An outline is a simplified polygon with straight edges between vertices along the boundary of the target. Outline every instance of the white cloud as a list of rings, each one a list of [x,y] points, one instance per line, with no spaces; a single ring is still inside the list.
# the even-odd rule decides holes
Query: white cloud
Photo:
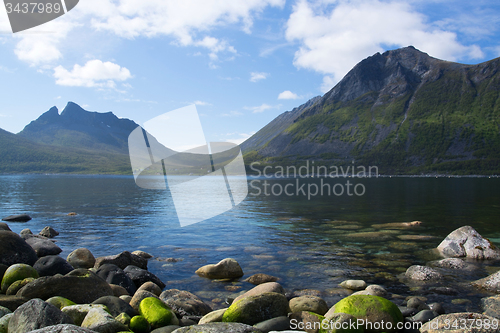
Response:
[[[280,105],[272,106],[265,103],[262,104],[262,105],[254,107],[244,107],[245,110],[248,110],[253,112],[254,113],[261,113],[267,110],[272,109],[278,109],[282,106]]]
[[[243,115],[244,114],[238,111],[231,111],[228,113],[221,114],[221,116],[226,117],[234,117]]]
[[[477,58],[483,54],[478,46],[465,46],[457,41],[457,35],[453,32],[443,30],[429,22],[425,16],[417,12],[408,4],[400,2],[388,2],[376,0],[322,0],[312,3],[306,0],[298,0],[287,23],[286,32],[287,41],[300,43],[300,47],[295,54],[294,65],[299,68],[311,69],[326,75],[322,87],[323,91],[330,88],[337,82],[357,63],[368,56],[378,52],[382,52],[388,48],[396,48],[411,45],[435,57],[452,61],[465,57]]]
[[[64,86],[95,87],[115,88],[116,84],[116,81],[124,81],[132,77],[130,71],[126,68],[111,62],[104,62],[97,60],[90,60],[83,66],[76,64],[70,72],[63,67],[58,65],[54,70],[54,76],[56,79],[56,84]]]
[[[252,72],[250,76],[250,81],[253,82],[258,82],[258,81],[266,79],[269,75],[268,73],[262,72]]]
[[[287,100],[292,99],[299,99],[300,97],[296,94],[288,90],[287,90],[285,91],[284,91],[278,95],[278,99],[283,99]]]
[[[196,101],[195,101],[191,104],[194,104],[198,106],[209,106],[213,104],[204,101],[200,101],[198,100]]]

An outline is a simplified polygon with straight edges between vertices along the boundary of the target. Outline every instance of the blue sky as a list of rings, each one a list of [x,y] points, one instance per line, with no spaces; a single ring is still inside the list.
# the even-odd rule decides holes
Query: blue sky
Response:
[[[191,104],[196,103],[207,140],[240,142],[265,125],[278,115],[328,91],[358,62],[374,53],[411,45],[437,58],[471,64],[483,62],[500,56],[500,6],[497,0],[462,1],[438,0],[388,1],[374,0],[80,0],[79,4],[65,15],[41,26],[12,35],[4,7],[0,8],[0,128],[16,133],[55,104],[61,112],[68,101],[72,101],[91,111],[112,111],[119,117],[132,119],[140,124],[163,113]]]

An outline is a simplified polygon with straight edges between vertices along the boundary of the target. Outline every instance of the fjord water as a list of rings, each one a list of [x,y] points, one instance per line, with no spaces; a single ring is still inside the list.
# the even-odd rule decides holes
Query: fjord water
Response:
[[[296,184],[297,179],[280,179],[248,178],[254,182],[245,201],[230,211],[204,222],[181,228],[177,219],[173,203],[168,191],[142,189],[136,186],[132,177],[122,176],[11,175],[2,175],[0,179],[0,217],[20,213],[29,213],[34,219],[25,223],[8,223],[15,233],[29,227],[36,234],[47,224],[61,233],[55,238],[64,258],[75,248],[86,247],[96,256],[112,255],[124,251],[142,250],[153,254],[155,258],[149,261],[149,269],[167,284],[167,288],[185,289],[193,292],[215,307],[223,307],[225,299],[251,287],[249,283],[212,281],[194,275],[196,268],[229,257],[237,259],[247,277],[258,272],[277,276],[287,290],[317,289],[331,306],[347,293],[337,285],[345,279],[363,279],[370,284],[380,284],[391,292],[404,296],[423,295],[430,301],[442,301],[449,311],[478,310],[479,298],[485,295],[468,286],[468,281],[483,277],[498,270],[497,263],[481,263],[480,269],[467,275],[463,272],[446,274],[443,285],[404,283],[400,276],[410,265],[423,264],[439,258],[433,250],[452,230],[468,224],[500,246],[500,178],[426,178],[396,177],[350,179],[352,184],[364,184],[365,195],[329,195],[307,197],[289,187],[290,196],[275,196],[270,191],[256,195],[266,181],[275,186],[275,192],[291,183]],[[377,225],[395,222],[409,222],[416,220],[423,221],[422,227],[382,228]],[[315,184],[320,185],[321,179],[299,179],[300,184]],[[346,183],[347,179],[322,179],[332,185]],[[458,293],[433,288],[443,286],[454,288]],[[71,212],[76,212],[77,216],[67,216]],[[419,240],[420,235],[430,236]]]

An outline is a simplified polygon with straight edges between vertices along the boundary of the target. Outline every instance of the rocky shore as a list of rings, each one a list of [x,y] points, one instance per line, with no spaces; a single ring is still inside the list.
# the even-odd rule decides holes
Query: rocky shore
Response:
[[[55,332],[88,332],[113,333],[124,332],[147,333],[230,333],[305,332],[312,333],[357,332],[376,333],[387,332],[455,332],[500,332],[500,275],[500,271],[478,280],[468,281],[469,287],[492,295],[481,299],[481,312],[447,313],[446,304],[427,302],[427,298],[419,295],[405,297],[391,292],[381,285],[369,284],[362,280],[345,280],[338,287],[346,289],[346,297],[331,305],[313,292],[289,292],[279,283],[279,279],[264,272],[250,276],[244,282],[255,287],[236,293],[226,300],[227,308],[214,309],[199,297],[187,290],[167,289],[165,283],[148,270],[148,261],[155,255],[140,251],[122,253],[97,258],[86,248],[76,249],[65,258],[59,255],[62,251],[53,241],[59,232],[47,226],[37,235],[26,229],[17,234],[11,231],[7,223],[0,223],[0,271],[1,283],[0,306],[0,333]],[[433,289],[436,294],[447,295],[456,291],[446,285],[446,277],[478,270],[484,261],[500,261],[500,250],[470,226],[464,226],[450,233],[436,248],[443,258],[423,265],[412,265],[399,277],[410,286],[439,285]],[[195,272],[200,278],[211,279],[230,285],[244,276],[244,270],[235,259],[227,258],[219,262],[201,267]],[[418,225],[417,220],[401,227]]]

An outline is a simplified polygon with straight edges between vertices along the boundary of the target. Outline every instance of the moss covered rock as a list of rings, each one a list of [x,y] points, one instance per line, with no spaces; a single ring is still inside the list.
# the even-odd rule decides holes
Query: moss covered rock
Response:
[[[30,277],[35,279],[39,277],[38,273],[32,266],[25,264],[14,264],[9,267],[4,274],[1,284],[1,289],[3,293],[6,293],[10,285],[16,281],[21,281],[25,279]]]
[[[35,278],[30,277],[28,278],[24,278],[26,279],[16,281],[10,285],[6,292],[6,295],[16,295],[17,291],[18,291],[23,287],[29,283],[35,280]]]
[[[0,318],[0,333],[8,333],[8,325],[10,320],[13,315],[13,313],[10,313],[5,315]]]
[[[129,326],[131,319],[131,317],[126,313],[120,313],[119,315],[115,317],[116,320],[123,324],[127,326]]]
[[[131,318],[129,326],[131,330],[135,333],[149,333],[151,329],[151,327],[149,323],[144,316],[139,315]]]
[[[264,293],[260,295],[246,297],[232,304],[225,312],[222,319],[223,322],[237,322],[249,325],[253,325],[269,319],[281,316],[286,316],[290,310],[287,298],[282,294],[270,292],[272,293]]]
[[[159,299],[154,297],[147,297],[140,302],[139,308],[139,312],[150,324],[153,329],[169,325],[178,325],[178,320],[173,311],[163,302]]]
[[[55,306],[60,309],[62,309],[67,306],[77,305],[76,304],[76,303],[66,298],[59,296],[55,296],[46,300],[46,302]]]
[[[367,333],[397,332],[397,324],[403,322],[403,316],[397,306],[389,300],[378,296],[366,295],[353,295],[343,299],[334,305],[325,315],[326,318],[331,318],[336,313],[344,313],[352,315],[359,320],[363,320],[363,330]]]
[[[91,330],[102,333],[113,333],[123,331],[127,331],[128,327],[119,322],[108,313],[108,312],[101,308],[92,308],[85,317],[81,325],[81,327],[90,329]]]
[[[106,312],[109,312],[105,305],[98,304],[81,304],[77,305],[71,305],[63,307],[61,311],[69,316],[73,321],[76,325],[81,326],[85,318],[89,312],[93,309],[100,309]]]

